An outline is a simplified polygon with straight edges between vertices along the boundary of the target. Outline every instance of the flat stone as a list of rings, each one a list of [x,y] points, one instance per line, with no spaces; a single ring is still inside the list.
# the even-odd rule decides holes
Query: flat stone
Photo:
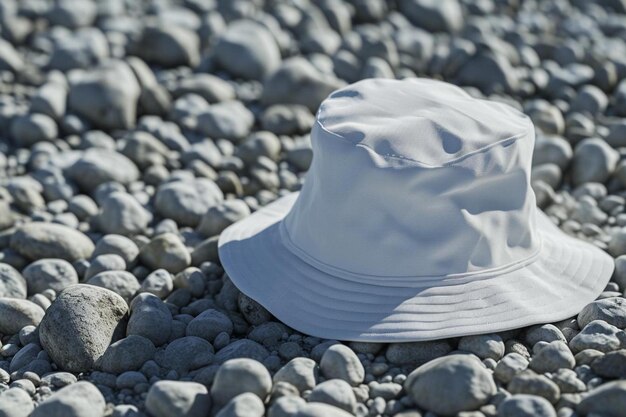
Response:
[[[470,352],[482,359],[490,358],[498,361],[504,355],[505,349],[504,343],[499,335],[493,334],[488,334],[486,335],[479,335],[462,337],[459,341],[459,350]]]
[[[125,185],[129,184],[139,178],[139,171],[136,165],[124,155],[112,150],[91,148],[87,151],[65,170],[68,178],[78,184],[80,188],[87,192],[94,190],[101,184],[109,182],[115,182]]]
[[[211,363],[214,357],[214,350],[211,344],[205,340],[194,336],[186,336],[175,340],[168,344],[167,348],[165,349],[161,365],[169,369],[173,369],[181,375],[193,370],[198,369]]]
[[[39,222],[28,223],[18,228],[12,236],[10,243],[11,248],[26,258],[33,260],[38,260],[44,258],[57,258],[66,260],[72,262],[81,259],[86,259],[90,257],[94,250],[94,243],[85,235],[79,231],[60,224]]]

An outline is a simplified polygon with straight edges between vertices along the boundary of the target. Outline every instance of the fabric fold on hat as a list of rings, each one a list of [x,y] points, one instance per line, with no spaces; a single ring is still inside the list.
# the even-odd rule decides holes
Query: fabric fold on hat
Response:
[[[221,232],[218,244],[220,259],[233,284],[289,326],[309,335],[342,340],[382,342],[419,341],[500,331],[572,317],[602,292],[614,271],[613,259],[599,248],[564,234],[538,207],[529,181],[535,133],[530,118],[506,104],[472,98],[462,89],[443,82],[419,78],[400,80],[368,79],[349,85],[331,94],[321,105],[311,135],[314,158],[301,191],[284,196]]]

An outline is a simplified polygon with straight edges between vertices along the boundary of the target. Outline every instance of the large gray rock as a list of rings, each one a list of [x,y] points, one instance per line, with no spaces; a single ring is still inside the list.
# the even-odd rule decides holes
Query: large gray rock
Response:
[[[261,80],[269,74],[279,66],[281,58],[279,49],[271,33],[262,24],[249,20],[239,20],[234,22],[230,22],[226,31],[220,35],[213,49],[216,62],[234,76],[246,79]]]
[[[135,124],[137,104],[141,90],[137,80],[129,65],[122,61],[111,60],[100,66],[85,73],[77,80],[71,83],[68,98],[68,109],[78,115],[82,116],[95,126],[105,129],[128,129]]]
[[[88,150],[70,166],[66,169],[66,173],[69,179],[73,180],[79,187],[87,192],[92,192],[100,185],[107,182],[116,182],[125,185],[129,184],[139,178],[139,171],[136,165],[129,159],[123,155],[112,150],[100,149],[92,149]]]
[[[227,200],[218,205],[209,208],[203,217],[198,227],[199,232],[208,237],[217,235],[223,231],[224,229],[237,221],[246,217],[250,214],[250,210],[247,204],[243,200],[235,199]]]
[[[211,406],[211,398],[205,386],[194,382],[172,381],[158,381],[150,387],[145,402],[146,410],[154,417],[170,417],[174,416],[187,417],[206,417],[209,413]]]
[[[27,295],[27,283],[22,275],[11,265],[4,263],[0,263],[0,297],[17,298],[24,299]]]
[[[220,367],[211,386],[211,395],[215,403],[216,407],[221,407],[233,398],[240,394],[248,392],[255,394],[263,401],[270,393],[272,386],[272,379],[267,369],[259,362],[255,360],[244,358],[227,360]]]
[[[10,43],[3,39],[0,39],[0,70],[9,71],[15,73],[19,72],[24,66],[24,62],[21,56]]]
[[[94,364],[102,355],[111,343],[123,337],[126,327],[128,305],[119,295],[106,289],[90,285],[78,284],[68,288],[61,293],[47,310],[45,315],[39,326],[40,341],[43,347],[51,358],[61,369],[73,372],[84,372],[92,369]]]
[[[65,387],[55,393],[37,406],[30,417],[100,417],[104,416],[105,410],[105,400],[101,393],[92,383],[85,381],[80,381]]]
[[[219,187],[211,180],[204,178],[199,178],[191,181],[176,181],[168,182],[159,186],[155,198],[155,204],[157,212],[162,216],[172,219],[181,226],[189,226],[194,227],[198,225],[206,211],[211,207],[219,203],[223,200],[223,194]]]
[[[471,411],[476,410],[487,402],[496,392],[496,386],[490,373],[476,357],[471,355],[451,355],[435,359],[419,367],[408,376],[404,384],[404,388],[416,404],[425,409],[444,416],[451,416],[463,411]]]
[[[40,293],[48,289],[53,289],[57,294],[66,288],[71,285],[77,284],[79,280],[77,273],[73,266],[67,261],[63,259],[42,259],[29,264],[23,271],[24,280],[26,280],[29,294],[35,294]]]
[[[10,245],[12,249],[28,259],[35,260],[46,258],[60,258],[71,262],[82,259],[86,259],[90,257],[94,250],[94,244],[88,237],[81,232],[64,225],[54,223],[32,222],[19,227],[11,237]]]
[[[28,300],[12,298],[0,298],[0,334],[7,335],[13,335],[18,333],[24,326],[37,326],[44,316],[45,312],[40,306]]]
[[[302,57],[295,57],[285,60],[277,70],[271,74],[265,82],[262,97],[262,101],[265,105],[282,104],[293,104],[306,106],[310,111],[315,112],[321,103],[329,94],[343,85],[340,80],[334,79],[322,74],[308,61]]]

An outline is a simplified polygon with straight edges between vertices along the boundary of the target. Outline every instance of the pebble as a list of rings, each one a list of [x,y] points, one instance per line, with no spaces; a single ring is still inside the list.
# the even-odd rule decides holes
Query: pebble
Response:
[[[601,320],[595,320],[590,322],[569,342],[569,346],[574,354],[586,349],[594,349],[603,352],[609,352],[618,349],[621,345],[618,335],[619,329],[616,327]]]
[[[178,273],[191,264],[191,255],[187,249],[176,234],[167,232],[157,236],[141,248],[139,254],[139,258],[144,265],[154,270],[162,268],[171,273]]]
[[[348,346],[341,344],[336,344],[329,347],[323,355],[320,362],[320,369],[326,378],[336,378],[344,380],[353,386],[357,386],[363,382],[365,374],[364,368],[361,362],[355,353]]]
[[[116,151],[105,149],[96,149],[92,148],[85,151],[83,155],[79,158],[65,170],[68,178],[75,182],[80,188],[86,192],[93,190],[104,183],[113,182],[126,185],[131,183],[139,178],[139,171],[137,167],[130,159]]]
[[[561,341],[554,341],[540,348],[538,352],[533,356],[530,362],[530,368],[538,373],[555,372],[560,369],[571,369],[575,366],[576,362],[567,344]]]
[[[618,416],[626,409],[626,381],[621,380],[619,381],[612,381],[595,388],[588,393],[576,407],[577,414],[585,415],[595,415]]]
[[[34,222],[23,225],[16,230],[11,237],[10,244],[11,248],[26,258],[35,261],[44,258],[57,258],[72,262],[81,259],[86,259],[90,257],[94,250],[94,244],[88,237],[81,232],[64,225],[51,223],[38,222]]]
[[[500,404],[497,410],[499,416],[506,417],[556,417],[557,414],[550,402],[543,398],[535,395],[517,394],[504,399]]]
[[[152,294],[148,293],[141,293],[134,298],[130,304],[130,312],[131,312],[126,331],[127,336],[134,335],[141,336],[149,340],[156,346],[161,346],[169,340],[172,327],[172,314],[168,308],[159,298]]]
[[[183,375],[193,370],[198,369],[211,363],[214,357],[214,350],[212,345],[205,340],[194,336],[178,337],[166,346],[161,361],[157,356],[157,362],[166,368],[175,370],[178,374]]]
[[[145,362],[152,359],[156,353],[156,349],[153,343],[149,340],[143,337],[136,335],[130,335],[111,344],[97,361],[96,366],[104,372],[115,374],[119,374],[125,371],[134,371],[140,369]]]
[[[400,9],[412,23],[431,32],[454,32],[460,29],[463,24],[463,18],[461,6],[457,0],[452,0],[444,2],[416,0],[400,0],[399,5]]]
[[[184,416],[187,417],[203,417],[207,416],[211,407],[211,398],[206,387],[198,383],[185,381],[158,381],[151,386],[145,401],[145,406],[150,415],[156,417]]]
[[[322,403],[317,403],[307,403],[300,407],[294,415],[294,417],[347,417],[352,416],[352,414],[334,406]]]
[[[83,117],[95,126],[105,129],[126,129],[131,127],[135,124],[136,108],[140,93],[140,87],[133,72],[126,62],[115,60],[111,60],[99,66],[83,73],[73,83],[71,80],[68,98],[68,109],[74,113]]]
[[[45,314],[43,309],[33,302],[26,300],[11,298],[0,298],[0,333],[4,335],[13,335],[18,333],[24,326],[38,326]]]
[[[127,303],[130,302],[139,289],[140,285],[136,277],[132,274],[126,271],[105,271],[97,274],[85,282],[87,284],[108,289],[121,296]]]
[[[281,58],[279,49],[271,33],[260,23],[250,20],[240,20],[231,23],[226,31],[219,36],[213,49],[216,62],[232,75],[238,78],[257,80],[263,80],[280,65]]]
[[[79,279],[75,269],[70,263],[63,259],[42,259],[29,264],[22,272],[23,276],[27,283],[29,294],[34,294],[41,293],[47,289],[51,289],[58,293],[70,286],[78,283]]]
[[[238,293],[238,306],[239,310],[242,314],[248,323],[255,325],[259,325],[269,321],[272,318],[271,313],[256,301],[242,293]]]
[[[392,343],[388,345],[385,355],[386,359],[392,364],[399,365],[420,365],[428,362],[434,359],[445,355],[452,351],[451,345],[446,341],[431,341],[427,342]]]
[[[261,417],[264,415],[265,409],[263,402],[259,397],[252,393],[247,392],[238,395],[230,400],[216,415],[216,417]]]
[[[316,362],[311,359],[302,357],[298,357],[291,360],[280,368],[274,375],[273,378],[274,384],[281,382],[285,382],[290,384],[296,388],[301,393],[308,390],[312,390],[315,386],[317,378],[318,370]]]
[[[121,192],[113,192],[102,202],[98,216],[98,223],[101,230],[108,234],[117,234],[126,236],[130,236],[142,233],[146,228],[152,219],[152,215],[131,195]]]
[[[184,65],[190,66],[194,66],[199,62],[200,41],[196,33],[184,27],[176,25],[169,25],[161,24],[159,25],[149,25],[144,28],[137,42],[132,48],[140,58],[147,62],[168,68]]]
[[[508,384],[514,376],[527,368],[530,362],[523,356],[516,352],[512,352],[507,354],[498,362],[494,371],[494,376],[500,381]]]
[[[139,290],[141,293],[145,292],[153,294],[162,299],[166,298],[174,289],[174,285],[171,274],[164,269],[157,269],[149,274],[141,283]]]
[[[171,219],[181,226],[189,226],[194,227],[198,225],[206,211],[211,207],[220,203],[223,199],[223,193],[213,181],[205,178],[199,178],[192,181],[171,181],[159,186],[155,198],[155,206],[158,213],[163,216]]]
[[[105,399],[97,388],[89,382],[85,381],[80,381],[68,386],[67,386],[56,392],[37,406],[30,416],[35,417],[103,417],[105,413]]]
[[[13,120],[10,127],[11,135],[19,146],[24,147],[29,147],[38,142],[46,141],[50,142],[56,139],[58,135],[57,125],[53,119],[45,114],[31,113],[17,117]]]
[[[228,316],[215,309],[210,309],[203,312],[193,319],[186,327],[186,336],[196,336],[208,340],[209,342],[213,342],[218,334],[225,332],[224,333],[231,335],[233,331],[233,324]]]
[[[541,341],[550,343],[548,342],[558,341],[567,342],[567,341],[561,330],[552,324],[541,325],[533,326],[527,329],[525,333],[525,340],[528,345],[533,346],[537,343]]]
[[[27,295],[27,283],[22,275],[11,265],[4,263],[0,263],[0,297],[15,298],[24,299]]]
[[[501,359],[505,351],[505,347],[501,337],[492,333],[491,335],[479,335],[462,337],[459,341],[459,350],[470,352],[482,359],[492,358],[492,359],[497,360]]]
[[[605,182],[615,169],[619,158],[618,152],[612,148],[604,141],[598,138],[589,138],[579,142],[575,149],[572,165],[572,178],[574,185],[577,185],[590,182]]]
[[[248,206],[244,201],[237,199],[227,200],[219,204],[209,208],[202,218],[198,227],[199,232],[208,237],[219,235],[227,227],[236,222],[250,215],[250,210]]]
[[[270,417],[290,417],[296,414],[298,410],[306,404],[305,400],[297,396],[288,395],[280,397],[273,401],[268,409],[267,416]]]
[[[215,103],[235,99],[235,89],[226,81],[214,75],[201,73],[199,74],[192,74],[182,79],[178,80],[172,93],[177,98],[189,94],[196,94],[200,96],[209,103]]]
[[[255,394],[257,397],[264,401],[271,391],[272,385],[272,379],[267,369],[258,361],[246,358],[239,358],[226,361],[220,366],[211,387],[211,395],[215,404],[218,409],[235,397],[241,394],[248,392]]]
[[[17,388],[10,388],[0,393],[0,416],[7,417],[26,417],[30,415],[34,408],[33,402],[28,394],[24,390]]]
[[[621,349],[611,352],[609,352],[602,356],[597,358],[591,362],[591,368],[595,374],[605,378],[626,378],[626,349]]]
[[[117,294],[106,289],[84,284],[78,284],[68,288],[60,294],[48,309],[39,327],[40,338],[42,346],[54,362],[58,365],[60,369],[72,372],[83,372],[92,369],[94,364],[112,343],[124,336],[128,307],[125,301]]]
[[[276,104],[266,108],[260,117],[260,122],[263,129],[271,132],[277,135],[289,135],[302,133],[308,130],[313,126],[314,118],[309,109],[302,105],[286,105]]]
[[[577,317],[577,321],[580,328],[584,328],[586,325],[595,320],[601,320],[611,325],[621,328],[626,328],[626,299],[622,297],[610,297],[594,301],[584,307]]]
[[[254,115],[240,101],[225,101],[211,106],[197,116],[197,128],[199,132],[212,138],[222,138],[238,142],[242,140],[249,134],[254,122]]]
[[[527,394],[540,396],[545,398],[553,404],[557,402],[560,394],[560,390],[558,386],[544,375],[539,375],[530,370],[525,370],[514,376],[507,386],[508,391],[513,394]]]
[[[96,242],[95,249],[92,255],[95,258],[101,255],[112,254],[120,256],[124,261],[126,265],[132,265],[139,254],[139,250],[136,244],[128,238],[124,236],[113,234],[107,234]]]
[[[496,392],[496,386],[489,372],[474,355],[451,355],[435,359],[419,367],[409,374],[404,384],[405,391],[417,405],[425,409],[441,415],[453,415],[459,412],[475,410],[486,403]],[[445,392],[445,399],[441,397]],[[473,387],[469,391],[467,387]]]
[[[340,379],[329,379],[315,386],[312,390],[307,399],[310,402],[319,402],[328,404],[342,409],[352,414],[356,406],[356,398],[354,393],[350,384]]]
[[[114,254],[105,254],[93,257],[90,263],[84,274],[84,280],[88,280],[97,275],[104,272],[119,271],[124,271],[126,268],[126,264],[124,260],[121,256]]]

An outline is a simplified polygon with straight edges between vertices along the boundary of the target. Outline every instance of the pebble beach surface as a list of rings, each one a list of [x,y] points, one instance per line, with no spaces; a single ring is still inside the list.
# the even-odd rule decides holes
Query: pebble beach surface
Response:
[[[626,0],[519,1],[515,0],[188,0],[182,1],[2,0],[0,12],[0,417],[370,417],[387,416],[410,417],[626,417]],[[318,105],[332,90],[366,77],[402,78],[418,76],[438,78],[463,86],[472,95],[506,102],[530,115],[537,129],[532,179],[538,205],[566,232],[597,245],[615,257],[616,273],[599,298],[569,320],[499,333],[415,343],[346,343],[307,336],[284,325],[253,300],[239,292],[222,269],[217,253],[218,236],[227,226],[302,185],[312,157],[309,134]]]

